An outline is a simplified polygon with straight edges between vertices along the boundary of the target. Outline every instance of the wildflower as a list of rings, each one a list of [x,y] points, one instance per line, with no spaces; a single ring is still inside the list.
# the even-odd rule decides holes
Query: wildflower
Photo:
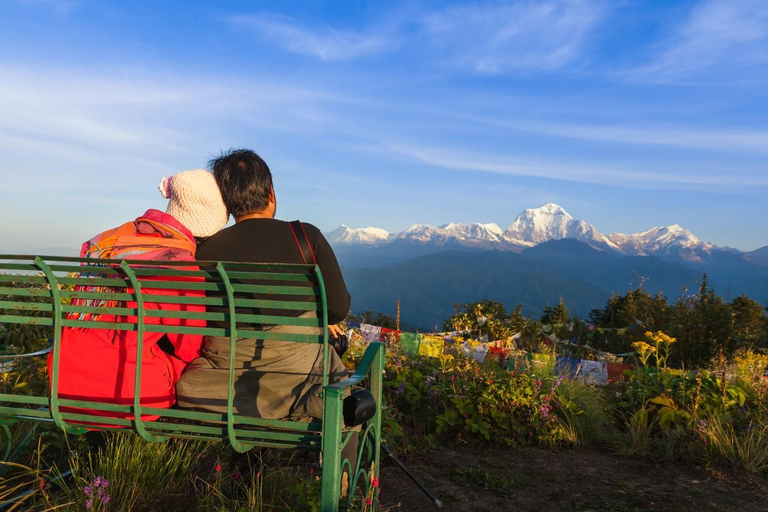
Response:
[[[93,481],[93,486],[98,488],[99,487],[100,487],[102,482],[102,478],[100,476],[96,476],[94,480]]]
[[[233,474],[233,478],[236,480],[240,480],[241,476],[239,469],[240,468],[236,468]]]
[[[106,505],[110,500],[111,499],[110,495],[106,495],[102,500],[102,503]]]
[[[372,500],[371,498],[367,498],[366,501],[366,505],[372,505]]]
[[[374,476],[371,480],[371,486],[374,487],[378,487],[379,485],[379,480],[378,478]]]
[[[216,473],[221,471],[221,467],[218,463],[215,468]]]
[[[85,502],[86,509],[90,510],[91,509],[93,504],[93,500],[89,498],[90,499],[86,499]]]
[[[655,347],[653,347],[647,343],[643,341],[640,341],[632,343],[632,347],[637,351],[640,353],[644,353],[644,352],[648,351],[652,352],[656,350]]]
[[[538,378],[537,383],[537,390],[541,388],[542,384],[542,382],[541,378]]]
[[[396,391],[396,395],[402,395],[404,391],[406,386],[406,382],[404,380],[397,389]]]
[[[92,494],[92,490],[91,486],[87,485],[83,488],[83,492],[88,496],[91,496]]]

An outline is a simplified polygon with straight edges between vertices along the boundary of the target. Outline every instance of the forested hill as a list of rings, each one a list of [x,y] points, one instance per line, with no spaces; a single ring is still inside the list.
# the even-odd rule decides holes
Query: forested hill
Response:
[[[343,253],[340,258],[346,280],[353,298],[352,312],[369,309],[393,313],[397,299],[401,301],[401,316],[403,320],[430,330],[453,313],[452,302],[468,302],[489,299],[502,301],[510,310],[520,303],[524,313],[538,316],[547,304],[555,305],[561,297],[572,314],[584,317],[594,308],[602,308],[612,293],[621,293],[641,286],[651,294],[660,291],[672,301],[686,290],[695,291],[704,272],[708,274],[715,291],[727,298],[745,294],[762,304],[768,303],[768,267],[725,251],[714,254],[707,261],[690,263],[666,260],[654,256],[630,257],[597,250],[578,240],[564,239],[545,242],[519,253],[491,251],[448,251],[429,254],[379,268],[354,268],[346,265]]]

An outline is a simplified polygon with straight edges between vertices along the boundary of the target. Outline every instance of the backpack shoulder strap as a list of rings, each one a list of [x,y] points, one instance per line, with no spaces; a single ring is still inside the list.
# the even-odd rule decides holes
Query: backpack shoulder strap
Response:
[[[134,221],[123,224],[115,228],[108,230],[97,235],[83,244],[80,256],[81,258],[98,259],[110,259],[118,239],[135,234],[136,228]]]
[[[316,259],[303,226],[299,220],[289,222],[289,226],[291,230],[305,264],[310,264],[308,263],[316,264]]]

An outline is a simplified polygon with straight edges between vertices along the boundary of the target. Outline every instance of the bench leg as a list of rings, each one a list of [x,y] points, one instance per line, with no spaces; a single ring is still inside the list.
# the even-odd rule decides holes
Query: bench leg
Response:
[[[341,455],[340,451],[342,431],[342,405],[343,395],[341,391],[327,388],[324,392],[324,411],[322,441],[322,475],[321,508],[322,512],[337,512],[341,495]]]

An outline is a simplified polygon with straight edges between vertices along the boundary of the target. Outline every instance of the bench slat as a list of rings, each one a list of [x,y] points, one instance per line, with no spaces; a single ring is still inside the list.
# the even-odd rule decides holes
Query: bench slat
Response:
[[[242,323],[276,325],[296,325],[304,327],[322,327],[321,320],[317,318],[298,318],[291,316],[263,315],[251,315],[243,314],[237,316],[237,322]],[[146,318],[170,318],[180,320],[204,320],[218,322],[229,322],[229,313],[214,313],[187,311],[167,311],[156,309],[147,309]],[[125,316],[136,316],[137,312],[136,308],[111,307],[99,306],[74,306],[66,305],[61,308],[66,313],[72,313]],[[53,305],[49,303],[0,301],[0,310],[28,311],[49,313],[53,312]]]
[[[0,273],[0,282],[20,283],[41,284],[47,284],[47,280],[45,277],[37,276],[25,276],[17,274],[6,274]]]
[[[53,306],[49,303],[23,302],[8,301],[0,301],[0,310],[5,309],[13,310],[30,311],[50,312],[53,311]]]
[[[19,296],[46,297],[51,298],[51,290],[35,289],[24,288],[14,287],[0,287],[0,295]]]
[[[238,329],[235,337],[240,338],[286,341],[293,341],[307,343],[316,343],[321,342],[322,334],[305,334]],[[171,326],[156,324],[146,324],[145,332],[201,335],[221,337],[230,337],[229,329],[205,327]],[[138,325],[134,322],[104,322],[100,321],[64,319],[61,324],[65,327],[78,327],[83,328],[87,327],[101,329],[111,329],[125,331],[135,331]],[[35,325],[52,325],[52,319],[33,317],[15,317],[30,321],[18,323],[29,323]],[[6,316],[0,316],[0,322],[3,322]]]
[[[235,300],[237,307],[293,310],[304,311],[320,311],[320,306],[315,302],[297,302],[285,300],[255,299],[239,298]],[[147,303],[155,303],[219,306],[226,306],[226,299],[222,297],[199,297],[147,294],[143,297]],[[73,299],[130,301],[135,298],[132,294],[124,293],[89,292],[83,291],[61,290],[61,298]],[[27,297],[40,297],[50,299],[51,294],[50,290],[31,289],[12,287],[0,287],[0,295]]]
[[[39,269],[32,264],[10,263],[0,262],[0,269],[5,270],[17,270],[26,271],[39,272]],[[6,258],[0,258],[1,260]]]
[[[53,326],[53,322],[52,318],[29,316],[7,315],[0,315],[0,323],[9,323],[30,325]]]

